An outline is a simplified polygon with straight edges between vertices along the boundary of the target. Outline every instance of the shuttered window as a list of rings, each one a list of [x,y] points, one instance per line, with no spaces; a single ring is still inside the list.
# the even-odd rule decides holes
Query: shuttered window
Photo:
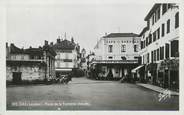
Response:
[[[178,40],[173,40],[175,41],[171,41],[171,57],[178,57],[179,51],[178,47],[179,49],[178,44]]]

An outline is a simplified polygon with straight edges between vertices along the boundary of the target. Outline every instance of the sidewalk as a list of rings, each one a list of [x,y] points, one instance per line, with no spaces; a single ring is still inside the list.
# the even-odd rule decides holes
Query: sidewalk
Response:
[[[153,85],[149,84],[140,83],[136,83],[137,85],[150,89],[160,93],[163,93],[166,89]],[[168,90],[169,91],[171,95],[179,96],[179,92]]]

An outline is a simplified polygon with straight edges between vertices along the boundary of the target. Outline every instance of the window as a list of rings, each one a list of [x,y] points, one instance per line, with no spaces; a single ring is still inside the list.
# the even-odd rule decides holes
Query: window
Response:
[[[154,60],[152,61],[156,61],[156,50],[154,50]]]
[[[126,45],[122,45],[121,48],[121,52],[126,52]]]
[[[167,10],[167,4],[163,4],[162,7],[162,16]]]
[[[166,43],[165,46],[165,57],[166,59],[169,58],[169,44]]]
[[[147,61],[149,64],[149,53],[147,53]]]
[[[110,56],[107,58],[111,59],[114,57]]]
[[[69,59],[69,54],[67,53],[65,53],[65,59]]]
[[[34,55],[33,57],[31,54],[30,59],[34,59]]]
[[[147,24],[148,30],[150,27],[150,21],[148,19]]]
[[[126,57],[124,56],[121,57],[122,60],[126,60]]]
[[[156,30],[153,34],[153,42],[156,41]]]
[[[72,59],[63,59],[64,62],[72,62]]]
[[[159,47],[157,50],[157,61],[159,61],[159,56],[160,58],[159,53]]]
[[[158,28],[157,31],[157,39],[160,39],[160,28]]]
[[[153,13],[152,20],[152,25],[154,25],[154,20],[155,18]]]
[[[153,43],[152,42],[152,34],[149,34],[149,44]]]
[[[153,64],[153,51],[151,51],[151,61]]]
[[[143,43],[145,42],[141,41],[141,49],[143,49]]]
[[[158,8],[157,13],[157,20],[161,19],[160,18],[160,8]]]
[[[168,4],[168,9],[171,8],[171,3]]]
[[[164,58],[164,46],[162,47],[160,47],[160,60],[163,60]]]
[[[108,50],[109,53],[112,53],[113,49],[112,51],[113,45],[109,45]]]
[[[15,56],[14,54],[13,59],[16,59],[16,55]]]
[[[134,45],[134,52],[138,52],[138,45]]]
[[[21,55],[21,60],[24,60],[24,55]]]
[[[60,67],[60,62],[58,60],[57,64],[57,67]]]
[[[175,41],[171,41],[171,57],[178,57],[179,55],[179,51],[178,40],[173,40]]]
[[[66,69],[67,68],[69,67],[69,63],[66,62],[65,65]]]
[[[175,28],[178,28],[179,26],[179,12],[177,12],[175,16]]]
[[[171,32],[170,31],[170,19],[168,19],[167,22],[167,33]]]
[[[146,46],[148,46],[148,36],[146,39]]]
[[[162,24],[162,38],[165,34],[165,26],[166,25]]]
[[[57,54],[57,59],[60,59],[60,53]]]

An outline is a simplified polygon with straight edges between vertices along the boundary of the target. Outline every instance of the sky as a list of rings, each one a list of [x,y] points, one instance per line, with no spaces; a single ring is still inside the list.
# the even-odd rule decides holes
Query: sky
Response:
[[[108,3],[99,3],[93,2],[95,3],[82,4],[84,3],[70,3],[64,4],[66,3],[42,4],[23,4],[15,5],[13,4],[8,6],[6,12],[6,33],[7,33],[6,37],[9,44],[12,43],[21,48],[27,48],[31,46],[34,47],[42,46],[44,43],[44,39],[55,43],[59,35],[64,39],[64,35],[66,32],[66,38],[70,41],[72,36],[75,42],[81,46],[81,49],[84,48],[88,51],[92,51],[98,40],[107,33],[120,32],[122,33],[131,32],[139,34],[146,25],[146,23],[144,20],[145,17],[154,4],[154,3],[145,4],[141,3],[118,3],[114,2]]]

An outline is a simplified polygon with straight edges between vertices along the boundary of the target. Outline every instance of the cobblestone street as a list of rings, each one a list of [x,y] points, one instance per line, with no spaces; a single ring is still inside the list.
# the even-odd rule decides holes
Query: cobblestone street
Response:
[[[159,93],[153,91],[134,84],[122,83],[115,81],[100,81],[92,80],[85,78],[73,78],[71,82],[66,85],[60,84],[44,85],[12,86],[7,86],[7,110],[65,110],[178,110],[179,106],[179,96],[172,96],[165,99],[159,102]]]

